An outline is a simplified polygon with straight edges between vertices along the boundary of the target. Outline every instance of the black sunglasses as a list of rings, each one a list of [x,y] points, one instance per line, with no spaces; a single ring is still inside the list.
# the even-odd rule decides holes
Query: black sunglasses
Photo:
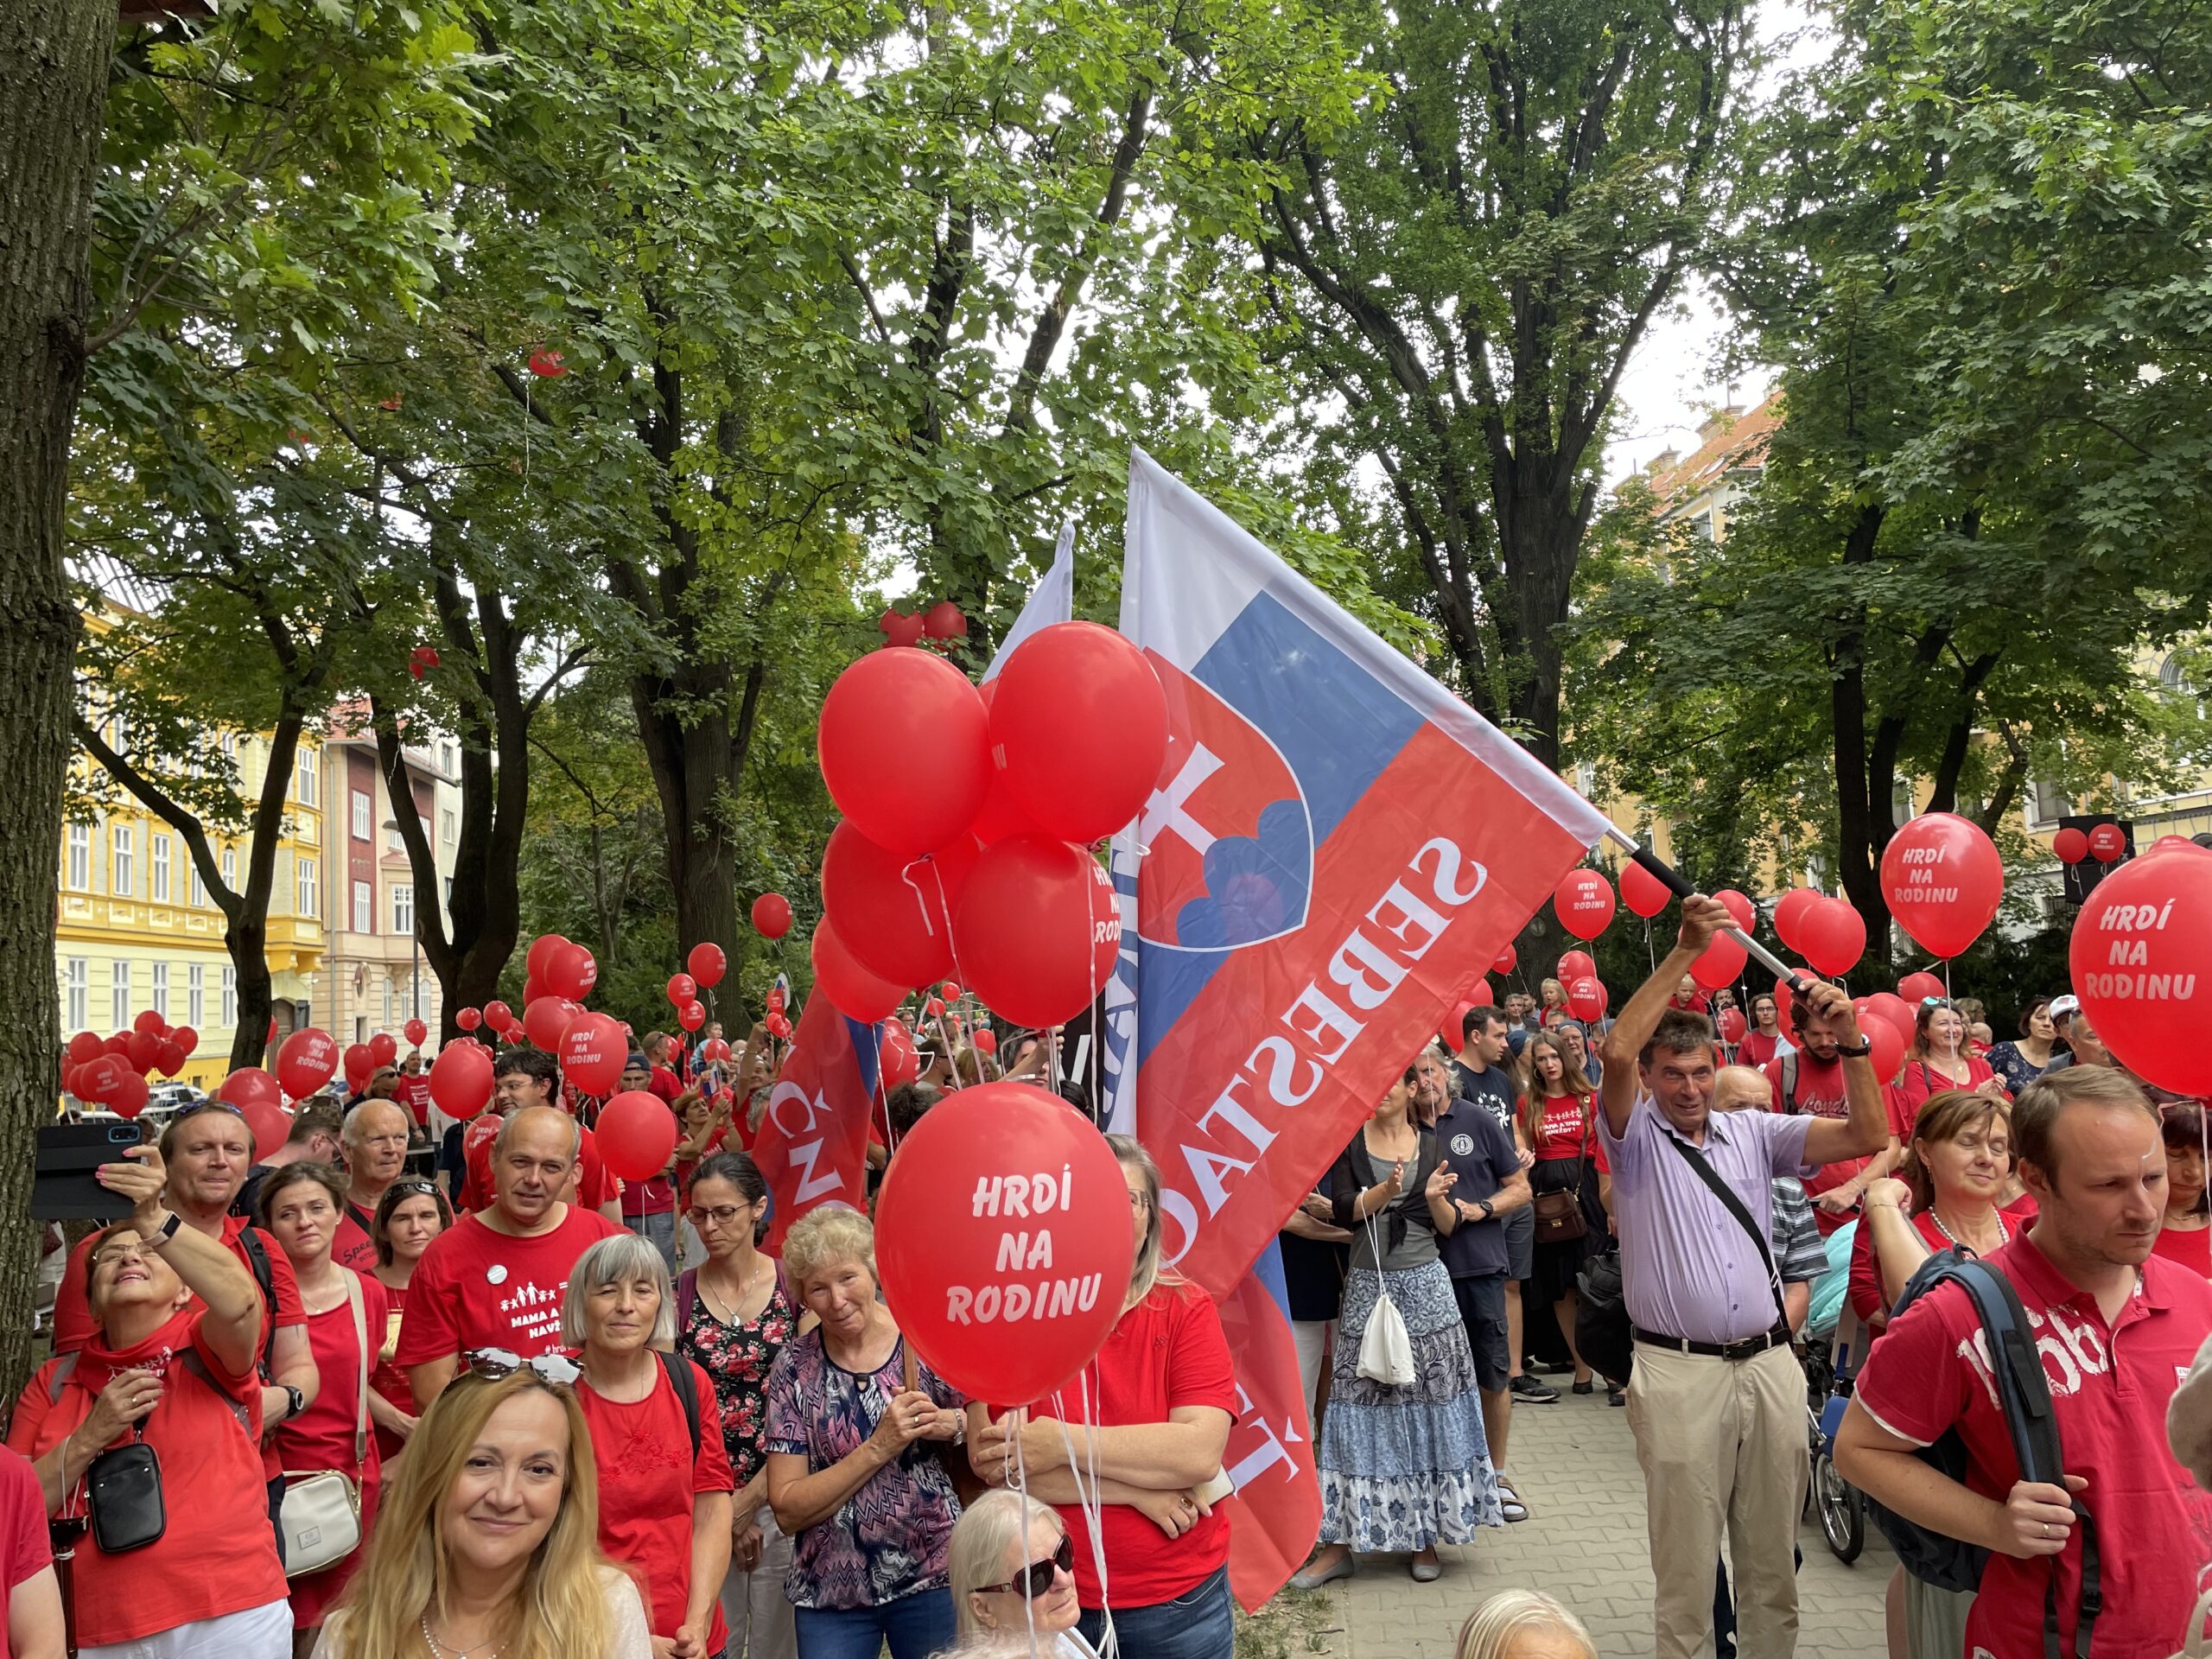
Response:
[[[582,1374],[571,1360],[556,1352],[524,1359],[510,1351],[494,1348],[472,1350],[464,1356],[470,1375],[494,1382],[527,1368],[543,1382],[559,1389],[572,1389]]]
[[[1051,1557],[1031,1564],[1010,1580],[982,1588],[982,1593],[1015,1592],[1033,1600],[1046,1595],[1052,1587],[1056,1572],[1073,1573],[1074,1552],[1071,1537],[1064,1532],[1057,1550]]]

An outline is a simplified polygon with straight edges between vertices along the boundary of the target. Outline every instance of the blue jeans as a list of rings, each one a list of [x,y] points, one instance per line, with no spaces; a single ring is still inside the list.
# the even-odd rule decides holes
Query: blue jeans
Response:
[[[893,1659],[926,1659],[953,1646],[956,1637],[956,1620],[950,1589],[942,1588],[913,1593],[875,1606],[847,1611],[800,1607],[794,1608],[798,1659],[876,1659],[882,1645],[887,1641]]]
[[[624,1221],[629,1230],[645,1237],[654,1245],[668,1265],[671,1276],[677,1273],[676,1237],[676,1217],[672,1211],[654,1214],[625,1215]]]
[[[1225,1567],[1219,1569],[1180,1597],[1154,1605],[1112,1609],[1121,1659],[1234,1659],[1234,1624]],[[1077,1625],[1082,1635],[1096,1649],[1103,1640],[1103,1614],[1085,1609]]]

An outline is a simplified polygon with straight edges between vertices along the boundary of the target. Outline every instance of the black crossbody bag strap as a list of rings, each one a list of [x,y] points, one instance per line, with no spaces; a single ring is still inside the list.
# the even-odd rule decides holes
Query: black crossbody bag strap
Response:
[[[1787,1332],[1787,1317],[1780,1275],[1767,1238],[1761,1231],[1744,1203],[1711,1166],[1709,1161],[1672,1134],[1662,1134],[1662,1138],[1686,1160],[1755,1243],[1766,1268],[1777,1317],[1772,1330]]]

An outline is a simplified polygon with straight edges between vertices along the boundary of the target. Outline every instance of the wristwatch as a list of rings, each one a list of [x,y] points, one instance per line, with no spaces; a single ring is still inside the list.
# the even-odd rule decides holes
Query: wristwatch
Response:
[[[1495,1214],[1494,1204],[1491,1199],[1485,1198],[1479,1201],[1479,1205],[1482,1214],[1482,1218],[1486,1221],[1494,1219]]]
[[[1835,1051],[1839,1056],[1849,1058],[1866,1058],[1871,1054],[1872,1046],[1871,1039],[1866,1039],[1856,1047],[1848,1046],[1838,1042]]]
[[[169,1214],[167,1222],[150,1237],[143,1241],[148,1245],[156,1248],[165,1245],[175,1236],[181,1224],[181,1215],[172,1211]]]
[[[296,1386],[279,1384],[287,1400],[285,1416],[287,1421],[295,1419],[304,1411],[304,1397],[302,1390]]]

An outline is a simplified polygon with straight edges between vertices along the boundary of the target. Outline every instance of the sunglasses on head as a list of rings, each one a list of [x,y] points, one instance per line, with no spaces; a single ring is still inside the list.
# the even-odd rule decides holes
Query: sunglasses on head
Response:
[[[1058,1548],[1051,1557],[1032,1563],[1013,1579],[1002,1583],[983,1587],[982,1593],[1014,1592],[1033,1600],[1046,1594],[1052,1587],[1056,1572],[1072,1573],[1074,1552],[1071,1538],[1064,1532]]]
[[[509,1351],[494,1348],[474,1350],[463,1356],[469,1374],[494,1382],[527,1368],[543,1383],[560,1389],[572,1389],[582,1375],[580,1369],[567,1357],[556,1352],[524,1359]]]
[[[1952,1008],[1955,1006],[1951,999],[1942,996],[1929,996],[1922,998],[1921,1006],[1923,1009],[1938,1008]]]
[[[433,1181],[423,1179],[410,1178],[393,1182],[387,1190],[388,1193],[409,1197],[416,1196],[437,1197],[439,1190]]]

